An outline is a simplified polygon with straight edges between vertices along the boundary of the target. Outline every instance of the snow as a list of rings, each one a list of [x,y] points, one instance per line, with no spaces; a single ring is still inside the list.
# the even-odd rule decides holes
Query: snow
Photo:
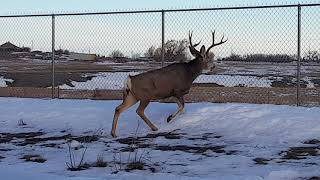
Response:
[[[146,110],[146,114],[159,129],[158,133],[173,132],[180,134],[181,139],[170,139],[159,137],[147,141],[155,146],[223,146],[225,151],[237,151],[233,154],[219,153],[209,150],[201,154],[178,151],[164,151],[148,148],[148,159],[161,165],[154,174],[147,170],[129,172],[121,171],[116,174],[112,174],[113,165],[103,168],[92,168],[82,171],[68,171],[65,163],[68,161],[66,141],[60,140],[60,148],[45,147],[40,145],[15,146],[13,142],[19,142],[19,138],[10,143],[0,143],[0,149],[11,149],[7,151],[0,151],[4,159],[0,159],[0,169],[1,179],[11,180],[24,179],[72,180],[129,179],[229,179],[247,179],[251,180],[272,179],[291,179],[308,177],[320,175],[318,166],[311,163],[320,163],[320,156],[312,156],[305,159],[288,161],[281,163],[281,153],[291,147],[306,146],[303,142],[312,139],[320,139],[320,107],[314,107],[310,108],[279,105],[272,105],[236,104],[196,103],[186,104],[185,112],[178,116],[171,123],[166,123],[166,118],[177,109],[177,105],[173,103],[162,103],[152,102]],[[60,136],[66,132],[75,135],[91,135],[98,132],[101,137],[98,141],[86,144],[88,148],[85,161],[94,162],[98,155],[102,153],[106,161],[111,164],[116,152],[125,145],[119,143],[109,135],[114,109],[122,101],[72,100],[64,100],[56,99],[52,100],[38,99],[0,98],[0,133],[36,132],[40,131],[46,133],[40,137]],[[142,136],[152,132],[135,113],[136,105],[120,115],[117,131],[119,138],[137,135]],[[44,163],[25,162],[21,158],[24,154],[39,154],[48,160]],[[256,165],[252,159],[259,157],[271,159],[267,165]],[[200,138],[205,134],[222,136],[219,138],[199,139],[193,140],[189,138]],[[127,159],[129,154],[123,151],[122,158]],[[28,125],[22,126],[18,125],[20,119]],[[76,157],[80,155],[84,148],[80,148]],[[78,141],[72,144],[78,147]]]
[[[72,140],[70,144],[70,147],[75,149],[78,148],[83,147],[83,146],[79,141],[73,140]]]
[[[237,86],[240,84],[245,86],[246,87],[271,87],[272,81],[267,77],[248,76],[234,75],[200,75],[195,81],[195,83],[215,83],[221,85],[222,85],[225,87],[232,87]],[[280,79],[282,78],[278,78],[276,79]]]
[[[7,82],[11,82],[11,83],[15,80],[9,79],[7,79],[2,76],[0,76],[0,87],[8,87],[6,83]]]
[[[101,73],[93,74],[86,74],[89,75],[97,76],[92,78],[92,79],[85,82],[80,82],[72,81],[71,84],[75,87],[71,87],[65,84],[58,87],[61,89],[86,89],[90,90],[99,89],[122,89],[124,83],[123,83],[128,76],[129,75],[135,75],[139,73],[137,72],[105,72]]]
[[[113,89],[115,90],[123,88],[123,83],[126,78],[130,75],[135,75],[141,72],[103,72],[95,74],[87,74],[95,76],[92,79],[85,82],[80,82],[72,81],[73,88],[65,84],[60,86],[60,89],[86,89],[90,90],[99,89]],[[230,75],[204,75],[199,76],[193,83],[215,83],[219,85],[223,85],[225,87],[232,87],[242,85],[246,87],[271,87],[272,82],[275,80],[281,80],[283,77],[262,77],[252,76]],[[310,80],[309,81],[310,87],[312,87]]]
[[[297,69],[297,64],[295,63],[276,63],[260,62],[262,63],[254,62],[256,63],[248,62],[227,62],[221,63],[221,62],[217,64],[217,66],[224,70],[223,74],[231,74],[235,75],[244,74],[257,75],[255,76],[267,75],[288,76],[296,75]],[[300,72],[302,73],[300,74],[309,74],[307,75],[313,74],[319,72],[319,64],[314,64],[310,63],[304,64],[302,63]]]
[[[281,179],[285,179],[289,180],[291,179],[295,179],[299,178],[299,174],[297,172],[289,170],[286,170],[282,171],[274,171],[270,173],[266,179],[268,180]]]
[[[209,83],[213,84],[214,83],[220,85],[224,87],[235,87],[239,86],[248,87],[262,87],[271,88],[274,81],[281,81],[286,77],[276,76],[278,75],[270,76],[262,76],[264,77],[259,76],[242,74],[241,75],[231,74],[201,74],[193,83]],[[107,89],[118,90],[123,88],[123,83],[129,75],[134,75],[142,73],[140,72],[134,71],[132,72],[103,72],[92,74],[85,74],[85,76],[95,76],[90,80],[85,81],[87,82],[79,82],[73,81],[71,82],[72,86],[64,84],[59,86],[60,89],[83,89],[88,90],[103,89]],[[307,88],[315,88],[314,84],[312,81],[313,78],[304,76],[300,79],[306,82]],[[292,81],[293,85],[296,79],[297,78],[293,78]]]

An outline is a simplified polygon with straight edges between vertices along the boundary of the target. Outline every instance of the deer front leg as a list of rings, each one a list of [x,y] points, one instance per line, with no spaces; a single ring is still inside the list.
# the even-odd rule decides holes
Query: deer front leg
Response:
[[[116,129],[118,120],[120,113],[121,113],[130,107],[134,105],[137,101],[131,93],[129,92],[125,98],[122,104],[117,107],[116,107],[113,120],[111,133],[112,137],[116,138]]]
[[[179,113],[183,112],[184,106],[184,101],[183,97],[177,97],[178,110],[174,113],[170,115],[167,119],[168,124],[174,117],[176,117]]]
[[[142,101],[141,99],[140,104],[136,111],[137,113],[144,121],[152,130],[152,131],[156,131],[159,129],[153,124],[152,123],[146,116],[145,117],[144,111],[146,107],[147,107],[150,102],[151,101],[144,101],[146,100]]]

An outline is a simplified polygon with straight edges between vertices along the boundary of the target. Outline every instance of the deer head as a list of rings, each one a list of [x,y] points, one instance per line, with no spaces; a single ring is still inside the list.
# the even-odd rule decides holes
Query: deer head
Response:
[[[214,47],[222,44],[226,42],[229,39],[224,40],[224,34],[222,37],[220,41],[221,42],[215,43],[215,31],[213,31],[212,34],[212,44],[206,51],[204,44],[199,51],[194,48],[199,45],[201,41],[199,43],[193,44],[192,43],[192,32],[189,32],[189,42],[190,44],[189,49],[191,53],[197,60],[201,62],[202,68],[202,73],[205,73],[211,71],[215,66],[213,62],[210,62],[210,59],[211,60],[209,56],[210,50]]]

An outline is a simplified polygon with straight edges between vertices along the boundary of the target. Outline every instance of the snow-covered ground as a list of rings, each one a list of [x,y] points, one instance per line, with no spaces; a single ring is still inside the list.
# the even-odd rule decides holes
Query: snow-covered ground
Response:
[[[180,115],[170,123],[166,123],[166,117],[176,110],[177,105],[170,103],[151,103],[145,113],[159,129],[159,132],[151,132],[143,122],[135,113],[137,105],[120,115],[118,126],[118,139],[112,139],[109,134],[113,116],[114,108],[122,102],[118,101],[70,100],[51,100],[8,98],[0,98],[0,169],[1,179],[12,180],[22,179],[27,180],[81,180],[88,179],[92,180],[109,179],[203,179],[293,179],[303,177],[320,176],[319,166],[320,162],[320,144],[305,144],[304,142],[309,140],[320,139],[320,108],[314,108],[273,105],[233,104],[197,103],[187,104],[184,113]],[[78,171],[68,171],[66,164],[69,160],[66,140],[45,140],[33,143],[25,138],[17,136],[8,142],[4,142],[9,133],[13,134],[23,132],[42,132],[35,138],[60,137],[69,133],[73,136],[99,135],[99,139],[90,143],[85,143],[84,146],[88,148],[84,161],[90,163],[95,162],[99,153],[108,162],[108,166],[103,168],[92,167],[88,170]],[[129,156],[133,157],[135,153],[130,153],[125,150],[129,145],[125,144],[126,137],[140,137],[140,144],[144,145],[135,151],[149,167],[153,167],[155,172],[151,172],[148,168],[129,172],[123,171],[113,174],[117,166],[116,161],[128,162]],[[300,154],[305,159],[297,159],[283,158],[290,147],[312,147],[316,146],[314,155]],[[27,162],[20,158],[25,155],[39,155],[46,159],[45,163]],[[74,151],[76,160],[79,160],[84,147]],[[261,158],[267,159],[265,164],[256,164],[254,159]]]
[[[198,77],[193,83],[214,83],[226,87],[244,86],[245,87],[271,87],[273,81],[278,80],[276,81],[281,81],[284,77],[277,77],[273,76],[267,77],[249,76],[245,75],[226,75],[222,74],[210,75],[203,74]],[[72,87],[65,84],[60,86],[61,89],[86,89],[90,90],[99,89],[114,89],[114,90],[123,88],[123,83],[128,76],[129,75],[135,75],[140,72],[102,72],[95,74],[87,74],[94,76],[92,79],[85,82],[79,82],[73,81],[70,83],[74,86]],[[313,82],[310,81],[311,78],[305,77],[301,79],[308,83],[307,86],[309,88],[313,88],[314,86]]]
[[[101,73],[94,74],[95,77],[85,82],[81,82],[71,81],[73,87],[69,86],[65,84],[60,86],[61,89],[87,89],[91,90],[96,89],[123,89],[123,83],[128,76],[129,75],[135,75],[139,72],[103,72]],[[232,87],[242,85],[246,87],[271,87],[272,82],[275,79],[281,80],[281,77],[275,78],[272,80],[267,77],[248,76],[232,75],[200,75],[193,83],[215,83],[219,85],[222,85],[226,87]]]
[[[285,76],[296,75],[297,71],[297,65],[295,62],[291,63],[276,63],[260,62],[262,63],[254,62],[256,63],[248,62],[221,62],[217,64],[217,68],[218,67],[224,70],[223,74],[232,74],[236,75],[243,74],[260,75],[264,75]],[[303,63],[301,64],[301,68],[300,70],[301,74],[309,75],[318,73],[320,72],[319,63]]]

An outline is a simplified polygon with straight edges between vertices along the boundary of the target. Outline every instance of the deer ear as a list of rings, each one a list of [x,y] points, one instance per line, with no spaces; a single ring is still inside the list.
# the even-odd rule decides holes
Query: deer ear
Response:
[[[206,54],[205,47],[204,45],[203,45],[200,50],[200,55],[203,57],[205,57],[205,52]]]

